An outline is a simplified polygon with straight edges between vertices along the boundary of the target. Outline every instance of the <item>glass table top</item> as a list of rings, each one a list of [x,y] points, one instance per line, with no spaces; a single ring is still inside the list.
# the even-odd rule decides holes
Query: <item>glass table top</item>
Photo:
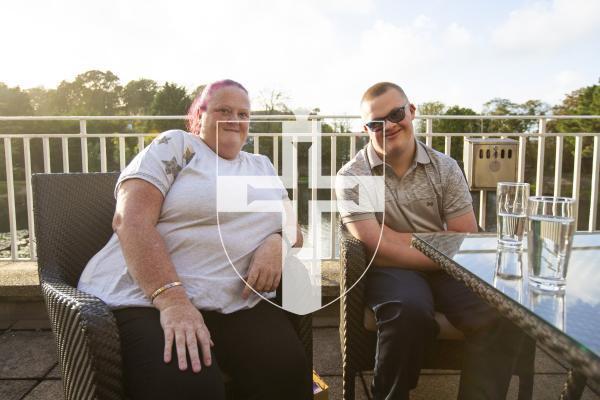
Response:
[[[461,267],[531,312],[555,329],[559,330],[600,359],[600,232],[577,232],[574,238],[572,252],[567,271],[567,284],[563,294],[541,291],[528,285],[528,261],[526,244],[522,251],[515,253],[505,250],[498,250],[496,234],[427,233],[414,234],[415,240],[427,243],[454,265]],[[496,265],[503,257],[505,262],[522,263],[523,277],[518,279],[503,279],[496,275]]]

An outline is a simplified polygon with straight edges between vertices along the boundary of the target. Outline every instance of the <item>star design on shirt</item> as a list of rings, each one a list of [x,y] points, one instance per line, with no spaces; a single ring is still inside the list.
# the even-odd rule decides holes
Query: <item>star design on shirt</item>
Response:
[[[182,169],[180,165],[179,166],[175,157],[174,157],[169,161],[162,160],[162,161],[165,165],[165,171],[167,174],[172,174],[174,178],[176,178],[179,172]]]
[[[186,165],[192,160],[195,155],[195,154],[190,147],[186,147],[183,157],[185,161]]]
[[[168,144],[168,141],[172,139],[171,137],[164,136],[157,140],[158,145],[159,144]]]

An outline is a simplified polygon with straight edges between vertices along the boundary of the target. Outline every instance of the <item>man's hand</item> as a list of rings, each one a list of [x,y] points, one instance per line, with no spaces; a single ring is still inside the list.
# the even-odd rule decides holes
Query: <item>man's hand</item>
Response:
[[[156,298],[155,304],[160,311],[160,322],[165,334],[164,362],[169,363],[172,358],[172,354],[173,342],[175,342],[179,367],[182,371],[187,369],[187,365],[186,352],[189,353],[193,372],[200,372],[201,368],[198,345],[199,342],[203,362],[205,366],[210,366],[212,362],[210,349],[213,344],[210,334],[201,314],[189,300],[184,296],[166,296],[176,293],[166,293]],[[178,289],[169,289],[174,291]]]
[[[252,288],[258,292],[268,292],[276,290],[279,285],[281,279],[282,263],[282,238],[280,234],[271,234],[256,250],[253,255],[248,272],[247,281],[242,293],[242,298],[247,299],[252,292]]]

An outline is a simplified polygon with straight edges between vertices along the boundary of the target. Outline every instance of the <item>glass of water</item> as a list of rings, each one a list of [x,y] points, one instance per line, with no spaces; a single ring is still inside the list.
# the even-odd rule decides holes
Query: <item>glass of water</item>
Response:
[[[500,247],[515,248],[519,249],[522,248],[527,219],[527,200],[529,196],[530,188],[529,183],[499,182],[497,185],[497,195],[496,199],[497,205],[497,226],[498,242]]]
[[[567,269],[575,227],[575,219],[574,215],[575,199],[563,197],[535,196],[529,198],[528,214],[529,212],[528,252],[529,278],[530,284],[542,290],[555,291],[563,291],[566,283]]]
[[[497,250],[496,261],[496,275],[503,279],[518,279],[522,277],[523,252],[519,249],[501,248]]]
[[[567,320],[565,298],[565,292],[550,292],[538,289],[530,286],[526,293],[528,297],[527,306],[538,315],[562,331],[566,331],[566,322]]]

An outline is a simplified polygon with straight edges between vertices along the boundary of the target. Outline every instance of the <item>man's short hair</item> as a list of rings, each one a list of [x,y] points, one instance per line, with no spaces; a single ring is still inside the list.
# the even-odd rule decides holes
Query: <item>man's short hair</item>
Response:
[[[380,82],[373,85],[367,89],[362,98],[361,104],[366,101],[369,101],[385,93],[390,89],[394,89],[398,91],[406,100],[407,97],[404,91],[401,87],[394,83],[390,82]]]

